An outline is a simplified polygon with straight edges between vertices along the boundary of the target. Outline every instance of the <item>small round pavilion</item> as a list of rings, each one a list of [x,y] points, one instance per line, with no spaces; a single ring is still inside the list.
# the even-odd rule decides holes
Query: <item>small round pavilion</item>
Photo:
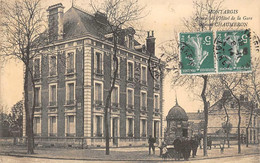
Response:
[[[175,106],[172,107],[169,111],[167,117],[166,115],[167,124],[166,139],[168,139],[171,141],[172,141],[177,137],[187,137],[188,135],[188,117],[185,111],[178,103],[177,99],[176,97],[176,102]]]

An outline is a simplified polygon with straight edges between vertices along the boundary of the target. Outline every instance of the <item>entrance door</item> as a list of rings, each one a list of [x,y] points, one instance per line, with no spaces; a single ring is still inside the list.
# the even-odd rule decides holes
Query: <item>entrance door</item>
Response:
[[[112,127],[112,133],[113,141],[113,145],[118,145],[118,118],[113,118],[112,123],[113,124]]]

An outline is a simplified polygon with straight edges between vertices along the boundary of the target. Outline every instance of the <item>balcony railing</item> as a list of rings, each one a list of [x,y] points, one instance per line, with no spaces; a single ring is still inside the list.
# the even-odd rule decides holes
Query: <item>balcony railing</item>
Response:
[[[159,108],[156,108],[154,109],[157,114],[160,110],[159,109]]]
[[[95,104],[98,106],[102,105],[103,101],[99,100],[95,100]]]
[[[128,109],[133,109],[134,108],[133,104],[128,104],[127,107],[128,105]]]
[[[126,79],[130,82],[133,82],[134,80],[134,78],[133,77],[129,77]]]
[[[141,80],[141,84],[143,85],[147,85],[147,81],[145,80]]]
[[[74,68],[68,68],[67,71],[68,74],[73,73],[74,73]]]
[[[68,105],[74,105],[75,104],[75,100],[67,100],[66,103]]]
[[[146,106],[142,106],[142,111],[146,111],[147,109],[147,107]]]
[[[111,103],[112,107],[118,107],[119,105],[119,103],[117,102],[113,102]]]
[[[41,107],[41,103],[39,102],[35,102],[35,107]]]
[[[103,70],[99,68],[95,68],[97,69],[94,69],[94,73],[99,75],[103,75]]]
[[[50,101],[49,104],[49,106],[56,106],[57,104],[57,102],[55,101]]]
[[[57,75],[57,72],[53,70],[54,71],[50,71],[50,76],[54,76]]]
[[[34,75],[34,79],[40,79],[41,75],[40,73],[34,73],[33,77]]]

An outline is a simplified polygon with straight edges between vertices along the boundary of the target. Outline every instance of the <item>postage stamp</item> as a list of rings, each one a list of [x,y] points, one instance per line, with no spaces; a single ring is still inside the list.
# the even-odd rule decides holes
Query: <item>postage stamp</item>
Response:
[[[250,31],[248,30],[241,30],[237,31],[233,30],[234,31],[217,31],[216,34],[216,49],[217,63],[218,67],[217,69],[219,73],[226,72],[244,72],[251,71],[251,65],[250,44]]]
[[[197,32],[195,33],[180,33],[180,50],[181,70],[181,74],[200,74],[211,73],[215,73],[214,60],[214,56],[213,37],[213,33],[211,32]]]

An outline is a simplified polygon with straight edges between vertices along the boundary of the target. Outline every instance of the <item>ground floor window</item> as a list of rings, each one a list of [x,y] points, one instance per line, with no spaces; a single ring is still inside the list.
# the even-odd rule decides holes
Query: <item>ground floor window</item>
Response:
[[[67,116],[67,120],[66,125],[67,123],[66,130],[67,128],[66,132],[66,136],[75,136],[75,115],[69,115]]]
[[[50,116],[49,119],[49,136],[57,136],[57,117],[55,116]]]
[[[95,130],[96,128],[95,135],[97,137],[102,137],[103,133],[102,135],[103,132],[101,131],[103,130],[102,125],[102,116],[97,115],[96,118],[96,125]]]
[[[41,117],[34,117],[33,130],[34,135],[39,136],[41,135]]]
[[[146,130],[147,132],[146,127],[147,129],[146,124],[146,119],[141,119],[140,128],[140,132],[141,136],[140,134],[141,137],[146,137],[147,135],[147,134]]]
[[[133,137],[134,133],[134,129],[133,126],[134,128],[134,123],[133,118],[127,118],[127,136],[129,137]]]

